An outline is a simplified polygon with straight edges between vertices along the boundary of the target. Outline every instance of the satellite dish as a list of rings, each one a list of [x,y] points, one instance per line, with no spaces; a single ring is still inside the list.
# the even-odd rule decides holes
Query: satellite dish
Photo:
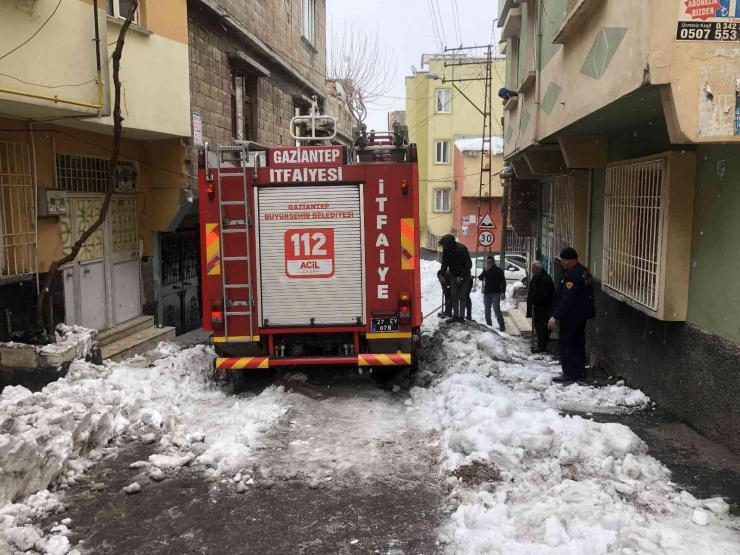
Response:
[[[417,72],[417,70],[416,66],[412,64],[411,69],[412,72],[415,76]]]
[[[342,103],[347,103],[347,96],[343,86],[342,85],[339,81],[334,81],[337,94],[339,98]]]

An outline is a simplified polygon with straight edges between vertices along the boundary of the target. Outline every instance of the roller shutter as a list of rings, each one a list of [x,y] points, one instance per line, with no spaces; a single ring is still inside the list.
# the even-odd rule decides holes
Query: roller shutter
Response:
[[[262,325],[277,326],[302,326],[319,325],[356,325],[364,320],[364,295],[362,261],[363,256],[361,198],[360,185],[325,185],[317,187],[284,187],[260,188],[258,193],[260,276],[260,316]]]

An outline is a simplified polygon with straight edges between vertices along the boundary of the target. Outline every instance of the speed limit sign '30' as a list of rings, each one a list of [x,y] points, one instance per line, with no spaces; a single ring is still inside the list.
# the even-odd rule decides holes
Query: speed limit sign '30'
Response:
[[[493,231],[487,230],[481,230],[478,235],[478,242],[480,246],[485,247],[489,247],[493,245],[495,240],[495,235]]]

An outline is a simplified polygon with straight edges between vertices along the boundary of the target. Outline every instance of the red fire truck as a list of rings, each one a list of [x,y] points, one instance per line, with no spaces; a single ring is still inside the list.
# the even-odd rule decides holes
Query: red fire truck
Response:
[[[406,129],[395,125],[394,131],[382,134],[368,133],[364,127],[354,130],[354,149],[327,144],[269,148],[266,152],[250,152],[245,145],[218,147],[214,153],[206,146],[199,162],[199,175],[204,329],[213,332],[217,371],[336,365],[370,367],[415,365],[419,354],[421,315],[418,177],[415,145],[409,145]],[[320,120],[333,119],[314,115],[295,118],[290,127],[310,127],[311,142],[315,142]]]

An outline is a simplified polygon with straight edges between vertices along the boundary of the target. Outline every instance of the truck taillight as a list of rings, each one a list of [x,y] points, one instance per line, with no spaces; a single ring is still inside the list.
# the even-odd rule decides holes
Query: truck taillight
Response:
[[[402,323],[409,323],[411,319],[411,298],[409,293],[400,293],[399,296],[398,306],[399,314],[399,321]]]
[[[403,195],[408,195],[409,186],[408,181],[405,177],[402,181],[401,186],[401,190]]]
[[[209,199],[209,200],[213,200],[215,197],[215,190],[214,183],[215,182],[211,181],[207,183],[207,195]]]
[[[213,331],[223,331],[224,327],[224,303],[222,297],[217,299],[211,299],[211,322]]]

